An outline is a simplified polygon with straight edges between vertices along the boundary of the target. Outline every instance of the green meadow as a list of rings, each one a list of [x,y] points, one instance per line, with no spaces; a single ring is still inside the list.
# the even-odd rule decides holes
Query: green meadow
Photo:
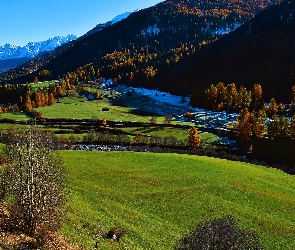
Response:
[[[280,249],[288,250],[295,249],[295,178],[278,170],[249,164],[212,158],[188,155],[123,152],[105,152],[59,151],[67,166],[68,172],[68,185],[71,192],[68,205],[68,211],[62,233],[70,241],[78,244],[84,249],[94,249],[95,235],[101,235],[113,226],[126,229],[126,234],[120,243],[107,239],[100,238],[98,249],[173,249],[178,239],[195,228],[198,223],[211,218],[219,218],[226,215],[232,215],[236,220],[239,227],[255,233],[260,239],[264,247],[271,250]]]
[[[87,101],[86,97],[64,97],[60,99],[60,103],[56,103],[55,105],[39,108],[35,109],[42,112],[42,116],[49,118],[68,118],[87,119],[91,118],[95,116],[99,119],[106,118],[107,120],[138,121],[146,122],[150,120],[152,116],[143,116],[139,113],[134,112],[134,109],[126,107],[112,105],[107,98],[100,100]],[[102,111],[103,107],[109,108],[109,111]]]
[[[59,103],[55,103],[55,105],[37,108],[35,110],[42,112],[42,117],[47,118],[60,118],[83,119],[97,119],[101,120],[105,117],[108,122],[109,120],[116,121],[132,121],[149,123],[153,114],[140,110],[128,107],[113,105],[108,98],[104,98],[101,100],[88,101],[85,97],[62,97]],[[186,140],[188,135],[187,131],[180,128],[161,128],[163,129],[156,128],[132,127],[130,128],[122,128],[122,132],[127,132],[134,136],[138,134],[150,136],[168,137],[172,136],[180,140]],[[5,113],[0,116],[2,118],[10,119],[18,121],[26,121],[30,119],[24,112],[17,112],[15,113]],[[203,141],[208,143],[213,142],[219,139],[218,136],[211,133],[203,132],[205,133],[200,133]],[[10,128],[21,129],[25,128],[25,125],[18,124],[0,123],[0,129],[5,131]],[[72,131],[67,130],[63,137],[66,138],[72,135],[82,139],[82,136]],[[164,122],[165,117],[159,116],[156,121],[159,124]],[[56,128],[49,128],[51,127],[43,128],[41,129],[56,131]],[[191,122],[181,122],[182,125],[193,125]],[[172,120],[172,124],[179,124],[180,122]],[[102,111],[103,108],[108,108],[110,111]],[[40,83],[36,85],[40,87]]]
[[[254,233],[259,237],[265,249],[274,250],[295,250],[295,182],[294,176],[288,175],[278,170],[239,162],[182,154],[167,154],[124,152],[64,151],[58,151],[65,162],[68,170],[68,187],[70,191],[66,208],[67,214],[64,218],[64,223],[61,232],[69,241],[77,244],[83,249],[94,249],[96,237],[99,241],[99,249],[111,250],[120,249],[152,249],[159,250],[173,249],[179,239],[187,233],[194,229],[200,222],[229,215],[234,217],[239,227]],[[120,121],[150,122],[152,114],[145,111],[123,106],[113,105],[108,99],[89,101],[83,97],[63,97],[56,105],[35,109],[42,112],[42,116],[46,118],[101,119]],[[187,129],[167,127],[163,128],[151,127],[135,127],[121,128],[132,137],[137,134],[164,137],[173,136],[180,140],[188,139]],[[120,243],[101,237],[112,227],[124,228],[127,232]],[[1,114],[1,118],[6,118],[19,121],[27,121],[29,117],[22,113]],[[201,131],[201,141],[211,143],[219,139],[218,135]],[[5,131],[12,126],[16,129],[22,129],[27,125],[0,123],[0,129]],[[84,134],[77,134],[70,130],[60,136],[67,138],[74,135],[82,142]],[[45,127],[40,128],[57,132],[57,127]],[[156,123],[164,123],[165,117],[159,116]],[[102,108],[109,108],[109,111],[102,111]],[[194,125],[185,121],[185,125]],[[207,129],[199,127],[200,131]]]

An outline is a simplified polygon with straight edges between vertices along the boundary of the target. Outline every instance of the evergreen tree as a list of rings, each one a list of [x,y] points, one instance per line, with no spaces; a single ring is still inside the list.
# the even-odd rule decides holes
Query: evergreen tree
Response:
[[[266,122],[267,118],[266,114],[264,110],[260,110],[258,111],[253,111],[252,116],[253,126],[252,124],[253,133],[256,137],[257,138],[261,139],[262,138],[265,136],[267,129],[267,127]]]
[[[272,117],[272,119],[269,124],[268,129],[268,136],[270,139],[274,139],[279,138],[280,134],[280,122],[279,118],[275,113]]]

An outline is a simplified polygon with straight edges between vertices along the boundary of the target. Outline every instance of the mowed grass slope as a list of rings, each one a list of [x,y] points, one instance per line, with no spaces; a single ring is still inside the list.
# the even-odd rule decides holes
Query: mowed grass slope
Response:
[[[72,192],[69,204],[69,213],[65,224],[62,233],[72,241],[79,244],[85,249],[94,249],[94,236],[100,230],[105,231],[114,226],[126,229],[127,233],[120,244],[112,240],[101,239],[99,243],[100,249],[172,249],[178,239],[195,228],[198,223],[210,218],[217,218],[227,215],[232,215],[237,221],[239,227],[249,229],[257,235],[266,249],[274,250],[278,249],[295,249],[295,178],[277,170],[243,163],[198,156],[186,155],[125,152],[104,152],[60,151],[69,171],[69,185]]]
[[[91,119],[94,115],[99,119],[105,118],[108,120],[117,120],[128,121],[133,120],[146,122],[150,120],[152,116],[147,116],[145,117],[140,115],[134,114],[132,108],[117,106],[111,104],[108,99],[100,100],[89,101],[84,97],[64,97],[60,99],[60,103],[57,103],[51,106],[36,108],[36,110],[41,111],[43,117],[52,118],[64,118],[87,119]],[[102,111],[103,107],[109,108],[109,111]]]

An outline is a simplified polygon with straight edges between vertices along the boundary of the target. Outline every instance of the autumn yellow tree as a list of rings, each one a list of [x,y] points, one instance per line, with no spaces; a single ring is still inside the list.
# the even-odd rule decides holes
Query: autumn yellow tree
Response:
[[[234,103],[235,100],[238,92],[237,91],[236,85],[233,83],[227,85],[226,88],[224,96],[224,105],[226,109],[227,110],[229,111],[233,109]]]
[[[236,121],[234,125],[234,128],[237,132],[238,137],[244,141],[245,141],[249,140],[253,130],[252,131],[253,122],[252,115],[246,107],[242,109],[238,116]]]
[[[216,103],[218,95],[218,89],[212,84],[209,88],[205,90],[204,102],[204,106],[206,109],[215,110],[216,108]]]
[[[55,99],[53,93],[50,93],[48,96],[48,105],[50,106],[55,104]]]
[[[36,107],[42,107],[43,106],[42,103],[42,99],[41,94],[38,90],[35,94],[34,102]]]
[[[25,112],[31,112],[33,107],[32,108],[32,103],[29,95],[26,95],[25,99],[24,108]]]
[[[250,106],[251,110],[253,110],[257,111],[262,109],[264,105],[263,98],[263,93],[262,88],[260,84],[254,84],[252,88],[251,95],[251,101]]]
[[[278,108],[276,102],[276,101],[273,97],[270,101],[267,111],[270,118],[271,117],[278,112]]]
[[[201,142],[201,138],[199,134],[198,133],[197,128],[193,127],[189,130],[188,135],[188,139],[189,147],[190,145],[191,149],[195,149],[198,148]]]

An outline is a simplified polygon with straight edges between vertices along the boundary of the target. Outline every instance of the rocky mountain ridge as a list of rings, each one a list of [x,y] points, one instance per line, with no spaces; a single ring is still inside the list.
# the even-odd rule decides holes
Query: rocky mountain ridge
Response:
[[[77,39],[77,36],[73,35],[74,34],[70,34],[66,36],[57,36],[53,38],[51,38],[45,41],[37,42],[29,42],[26,46],[22,46],[15,44],[6,43],[5,45],[1,46],[0,47],[0,60],[3,60],[21,58],[25,57],[27,58],[31,58],[35,57],[41,53],[47,52],[53,50],[58,47],[64,44]]]

